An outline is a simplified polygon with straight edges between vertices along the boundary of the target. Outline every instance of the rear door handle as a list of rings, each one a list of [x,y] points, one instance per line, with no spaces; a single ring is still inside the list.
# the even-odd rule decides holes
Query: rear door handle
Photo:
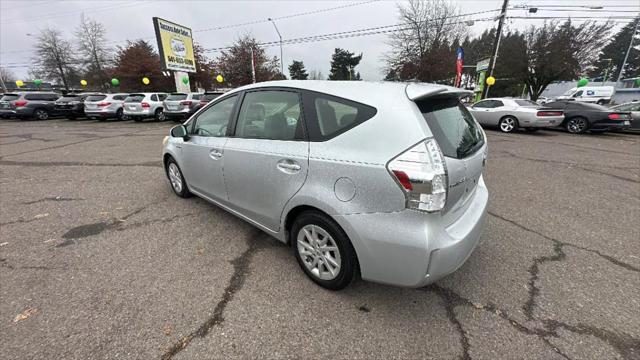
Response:
[[[214,149],[211,149],[209,154],[212,159],[216,160],[220,159],[223,155],[223,153],[222,149],[212,148]]]
[[[277,168],[281,171],[287,173],[293,173],[297,172],[301,170],[301,166],[294,161],[289,159],[282,159],[284,160],[280,160],[277,164]]]

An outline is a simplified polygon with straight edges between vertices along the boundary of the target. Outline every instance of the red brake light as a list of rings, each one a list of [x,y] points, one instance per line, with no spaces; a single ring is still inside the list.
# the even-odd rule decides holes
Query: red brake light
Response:
[[[562,116],[564,112],[560,111],[538,111],[536,115],[540,117],[549,116]]]
[[[17,100],[13,102],[16,107],[21,107],[26,106],[28,102],[25,100]]]
[[[611,120],[619,120],[621,118],[620,114],[612,113],[608,115],[608,118]]]
[[[109,102],[101,102],[96,105],[99,107],[105,107],[111,105],[111,103]]]
[[[141,104],[142,108],[150,108],[150,104],[146,102],[142,102]]]
[[[180,104],[183,105],[190,106],[192,103],[192,101],[188,100],[186,101],[181,101]]]
[[[405,172],[398,170],[394,170],[391,172],[393,172],[397,179],[400,183],[405,189],[410,191],[413,190],[413,187],[408,176]]]

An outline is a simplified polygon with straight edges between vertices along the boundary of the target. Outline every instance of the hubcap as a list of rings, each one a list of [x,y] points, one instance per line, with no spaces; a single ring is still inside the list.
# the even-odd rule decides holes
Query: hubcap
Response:
[[[500,125],[501,130],[505,132],[509,132],[513,130],[515,126],[515,120],[511,118],[504,118]]]
[[[45,120],[47,117],[48,116],[46,112],[41,110],[38,110],[36,115],[38,119],[43,120]]]
[[[297,238],[297,248],[301,259],[307,269],[317,278],[323,280],[331,280],[337,277],[340,272],[341,256],[335,240],[330,236],[328,232],[316,225],[309,224],[304,226],[299,232]]]
[[[585,122],[581,119],[571,119],[568,124],[568,128],[569,132],[574,133],[578,133],[582,132],[585,128],[586,126]]]
[[[157,117],[159,121],[163,121],[165,120],[165,116],[164,112],[159,112]]]
[[[183,187],[182,178],[180,174],[180,172],[176,164],[171,162],[168,168],[168,172],[169,178],[173,188],[176,192],[180,193]]]

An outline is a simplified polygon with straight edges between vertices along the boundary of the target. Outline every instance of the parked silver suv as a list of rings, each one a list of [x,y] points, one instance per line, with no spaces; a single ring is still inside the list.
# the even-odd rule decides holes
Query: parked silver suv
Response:
[[[201,106],[200,100],[203,95],[200,93],[172,93],[163,101],[163,111],[167,119],[180,121],[184,121],[196,112]]]
[[[211,102],[182,125],[174,127],[164,141],[163,159],[170,184],[176,194],[184,198],[193,193],[235,214],[280,240],[291,244],[300,267],[316,283],[331,290],[347,286],[358,271],[365,280],[410,287],[424,286],[456,270],[470,256],[480,237],[487,209],[488,193],[482,177],[487,150],[484,132],[458,99],[469,92],[447,86],[424,84],[317,81],[277,81],[249,85],[230,92]]]
[[[110,118],[114,118],[118,120],[124,120],[124,100],[130,95],[123,93],[117,93],[115,94],[95,94],[87,97],[84,102],[84,108],[85,116],[92,119],[105,120]]]
[[[129,95],[124,101],[124,115],[138,122],[143,120],[146,118],[153,118],[158,121],[165,121],[165,116],[163,112],[163,101],[167,98],[167,93],[135,93]]]

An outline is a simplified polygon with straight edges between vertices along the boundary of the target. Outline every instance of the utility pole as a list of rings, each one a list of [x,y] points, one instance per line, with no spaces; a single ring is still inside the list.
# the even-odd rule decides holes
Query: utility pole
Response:
[[[487,78],[493,75],[493,73],[498,54],[502,33],[503,24],[505,19],[509,0],[504,0],[502,6],[501,13],[499,16],[499,21],[496,33],[496,38],[493,45],[493,54],[490,60],[488,68],[488,74]],[[489,86],[485,86],[484,92],[484,96],[481,98],[487,98],[489,91]]]
[[[4,82],[4,80],[2,76],[1,69],[0,67],[0,85],[5,93],[8,92],[8,91]]]
[[[276,25],[274,20],[272,18],[268,18],[269,21],[272,22],[273,25],[279,37],[280,43],[280,51],[281,55],[280,59],[281,65],[281,73],[284,77],[283,62],[283,44],[282,37]]]
[[[636,36],[638,29],[638,25],[640,24],[640,20],[636,20],[636,24],[632,33],[630,42],[624,60],[620,69],[618,78],[617,79],[616,84],[617,84],[621,81],[626,65],[631,48],[632,49],[635,36]]]

